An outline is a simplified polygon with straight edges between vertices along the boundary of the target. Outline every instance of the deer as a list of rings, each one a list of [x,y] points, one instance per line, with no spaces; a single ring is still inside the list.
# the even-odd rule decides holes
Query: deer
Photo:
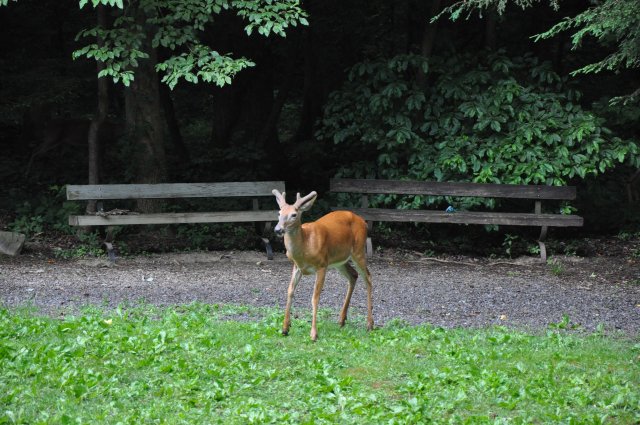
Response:
[[[327,214],[314,222],[301,224],[301,213],[310,210],[318,195],[314,190],[302,198],[298,192],[294,205],[290,205],[286,202],[285,195],[274,188],[273,193],[280,208],[278,222],[274,230],[277,235],[283,237],[287,256],[293,263],[292,277],[289,284],[282,331],[282,335],[288,335],[291,323],[290,313],[296,287],[303,275],[316,274],[312,300],[312,321],[310,335],[311,340],[315,342],[318,337],[316,320],[319,300],[324,284],[328,268],[335,268],[348,280],[346,296],[339,317],[339,325],[344,327],[347,317],[347,312],[358,275],[362,275],[366,283],[368,308],[367,331],[373,330],[374,324],[372,312],[372,284],[371,275],[367,267],[366,249],[367,225],[363,218],[349,211],[335,211]],[[353,261],[353,267],[348,263]]]

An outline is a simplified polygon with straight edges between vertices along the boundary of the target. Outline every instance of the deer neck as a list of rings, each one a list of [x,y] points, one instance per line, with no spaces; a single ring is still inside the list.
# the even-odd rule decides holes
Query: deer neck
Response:
[[[307,245],[306,242],[307,236],[305,230],[300,226],[291,229],[285,233],[284,239],[287,255],[291,260],[296,262],[300,267],[305,262],[305,258],[307,255],[306,249]]]

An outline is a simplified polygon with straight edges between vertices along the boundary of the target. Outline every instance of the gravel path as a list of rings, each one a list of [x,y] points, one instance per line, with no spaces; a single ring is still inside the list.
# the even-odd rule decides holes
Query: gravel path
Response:
[[[601,325],[609,331],[621,331],[631,336],[638,336],[640,327],[640,263],[611,257],[561,257],[555,267],[538,263],[531,259],[509,262],[465,259],[445,262],[412,255],[395,255],[390,257],[377,257],[369,262],[374,282],[374,317],[378,326],[396,318],[412,324],[425,323],[447,327],[480,327],[497,324],[534,330],[545,329],[551,323],[559,323],[566,314],[573,325],[591,332]],[[48,314],[60,314],[86,304],[113,306],[144,301],[160,305],[168,305],[193,302],[283,307],[291,268],[284,254],[277,254],[275,260],[267,261],[261,252],[212,252],[204,253],[167,254],[119,259],[115,266],[103,260],[52,260],[36,255],[0,258],[0,302],[9,307],[31,304]],[[336,270],[328,274],[320,305],[338,314],[347,285]],[[363,317],[366,312],[365,288],[359,280],[352,300],[351,317],[356,326],[365,326]],[[299,285],[293,311],[309,310],[313,278],[306,275]]]

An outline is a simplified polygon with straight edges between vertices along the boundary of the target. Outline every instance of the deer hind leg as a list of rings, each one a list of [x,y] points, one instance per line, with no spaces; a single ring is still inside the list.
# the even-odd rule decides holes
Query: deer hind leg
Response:
[[[285,310],[285,314],[283,323],[282,334],[287,336],[289,331],[291,321],[290,318],[290,312],[295,291],[296,288],[301,278],[302,274],[301,270],[294,264],[293,267],[291,280],[288,288],[287,299]]]
[[[339,324],[342,328],[346,321],[348,308],[350,304],[351,297],[353,292],[358,275],[358,273],[352,266],[346,263],[336,269],[348,280],[348,286],[346,295],[342,309],[339,318]]]
[[[326,273],[327,268],[319,268],[316,273],[316,280],[313,293],[312,300],[312,322],[310,336],[312,341],[317,341],[317,314],[320,295],[322,291],[325,279]]]
[[[355,268],[359,274],[363,276],[367,287],[367,299],[368,311],[367,328],[369,331],[373,330],[374,324],[372,310],[372,282],[371,275],[367,267],[366,261],[366,257],[363,249],[359,255],[354,255],[353,258]]]

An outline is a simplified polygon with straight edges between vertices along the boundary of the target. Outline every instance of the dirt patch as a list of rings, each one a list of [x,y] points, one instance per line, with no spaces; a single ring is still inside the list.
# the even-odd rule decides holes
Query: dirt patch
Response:
[[[551,323],[591,332],[599,328],[637,336],[640,328],[640,261],[629,252],[636,253],[639,246],[637,242],[609,249],[614,255],[596,254],[590,257],[554,257],[552,264],[541,264],[533,256],[516,260],[494,260],[463,257],[427,258],[415,253],[398,251],[384,252],[369,261],[374,283],[374,317],[378,326],[395,319],[412,324],[426,323],[447,327],[480,327],[502,325],[535,330],[546,329]],[[59,260],[35,249],[17,257],[0,257],[0,302],[8,307],[33,305],[45,313],[54,315],[67,314],[85,305],[115,306],[143,302],[161,305],[173,305],[194,302],[284,307],[291,266],[282,252],[269,262],[261,251],[238,251],[157,254],[120,259],[114,264],[102,259]],[[320,305],[338,314],[347,286],[339,273],[332,271],[328,274]],[[351,325],[363,327],[366,308],[364,285],[358,284],[352,300]],[[296,294],[294,311],[309,310],[313,278],[304,276]]]

